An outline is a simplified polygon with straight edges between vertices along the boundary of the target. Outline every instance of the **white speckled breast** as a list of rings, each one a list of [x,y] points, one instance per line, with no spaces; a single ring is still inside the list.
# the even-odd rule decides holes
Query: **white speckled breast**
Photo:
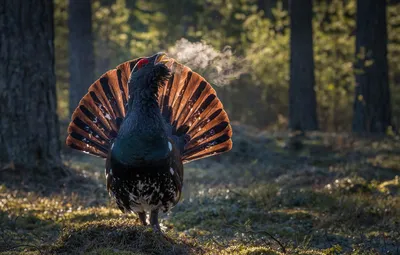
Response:
[[[139,212],[150,211],[157,209],[163,210],[165,212],[170,210],[176,202],[178,198],[178,193],[177,188],[172,178],[173,172],[168,171],[168,172],[139,173],[133,174],[130,180],[120,180],[123,179],[116,176],[110,176],[112,179],[111,195],[116,198],[117,205],[124,207],[125,211]]]

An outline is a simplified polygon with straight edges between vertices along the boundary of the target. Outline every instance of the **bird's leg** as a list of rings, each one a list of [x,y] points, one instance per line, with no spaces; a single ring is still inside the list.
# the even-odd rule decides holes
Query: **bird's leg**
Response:
[[[150,224],[154,229],[156,231],[161,232],[161,230],[158,219],[158,209],[156,210],[151,211],[150,216]]]
[[[144,212],[139,212],[137,213],[142,224],[145,226],[147,225],[146,218],[146,213]]]

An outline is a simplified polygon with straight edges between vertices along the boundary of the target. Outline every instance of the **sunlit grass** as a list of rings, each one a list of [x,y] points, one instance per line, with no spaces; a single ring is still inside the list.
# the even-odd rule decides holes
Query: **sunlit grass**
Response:
[[[357,138],[341,148],[336,139],[327,138],[320,134],[315,134],[306,140],[301,152],[291,152],[284,148],[285,139],[280,136],[265,137],[264,142],[244,143],[255,138],[243,133],[232,153],[186,166],[183,200],[168,214],[162,216],[161,221],[165,236],[156,233],[150,228],[141,226],[135,214],[122,214],[110,200],[105,190],[103,171],[104,160],[77,154],[64,154],[64,161],[74,175],[65,179],[59,187],[53,183],[46,192],[35,183],[27,183],[21,188],[10,179],[0,186],[0,250],[7,254],[132,254],[285,254],[376,254],[385,252],[397,254],[400,240],[400,188],[397,167],[400,146],[395,140],[391,142],[386,140],[379,142]]]

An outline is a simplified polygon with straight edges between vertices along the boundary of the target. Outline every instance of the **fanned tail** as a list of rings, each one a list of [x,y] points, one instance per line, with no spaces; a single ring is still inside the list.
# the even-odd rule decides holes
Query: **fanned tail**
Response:
[[[170,58],[169,66],[171,70],[172,76],[160,90],[159,102],[162,113],[168,123],[172,124],[172,135],[179,137],[183,140],[183,145],[181,149],[182,159],[184,163],[228,151],[232,148],[232,140],[231,142],[232,131],[228,117],[224,109],[222,104],[218,98],[215,91],[207,81],[201,76],[189,68]]]
[[[170,58],[166,64],[171,70],[171,78],[159,89],[159,103],[162,115],[170,126],[172,136],[176,141],[184,163],[228,151],[232,148],[232,131],[228,117],[215,91],[205,79],[187,67]],[[139,58],[122,64],[102,75],[95,83],[90,86],[89,91],[83,98],[74,112],[68,130],[67,145],[73,148],[96,156],[107,157],[111,143],[118,133],[119,127],[125,115],[128,98],[128,88],[127,84],[131,71]]]
[[[126,113],[126,106],[128,98],[128,92],[127,83],[130,71],[139,59],[136,59],[120,65],[117,69],[111,70],[104,74],[95,82],[89,87],[89,91],[82,99],[72,115],[72,119],[67,130],[69,134],[65,143],[72,148],[97,156],[105,158],[108,154],[109,149],[111,142],[117,135],[121,123]]]

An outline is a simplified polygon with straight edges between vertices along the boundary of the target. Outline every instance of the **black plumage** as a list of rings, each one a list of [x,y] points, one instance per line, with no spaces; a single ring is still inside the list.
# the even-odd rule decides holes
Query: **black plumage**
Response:
[[[137,212],[142,223],[146,225],[146,213],[150,212],[150,224],[159,230],[158,211],[168,211],[180,200],[183,180],[183,163],[228,151],[232,146],[231,137],[232,133],[228,117],[210,84],[195,72],[160,53],[151,57],[138,59],[124,63],[105,74],[89,88],[89,92],[81,101],[74,113],[68,131],[67,144],[71,147],[98,156],[106,158],[106,172],[107,188],[111,196],[115,197],[118,207],[124,212]]]

